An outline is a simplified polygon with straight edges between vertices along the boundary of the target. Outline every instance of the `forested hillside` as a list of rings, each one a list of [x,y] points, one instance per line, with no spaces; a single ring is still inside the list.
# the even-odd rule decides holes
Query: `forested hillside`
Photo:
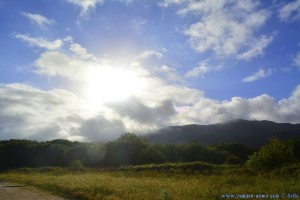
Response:
[[[290,138],[300,138],[300,124],[278,123],[273,122],[269,121],[257,121],[237,120],[231,122],[219,124],[207,125],[195,125],[173,126],[164,128],[157,131],[149,134],[145,136],[149,141],[153,143],[164,144],[180,144],[187,143],[192,141],[196,141],[201,144],[206,145],[210,145],[218,143],[229,142],[234,142],[243,144],[255,147],[259,147],[263,145],[267,142],[270,137],[277,137],[284,140]]]

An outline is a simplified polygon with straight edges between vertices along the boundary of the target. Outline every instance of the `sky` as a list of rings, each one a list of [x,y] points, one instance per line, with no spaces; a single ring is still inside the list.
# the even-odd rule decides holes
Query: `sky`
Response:
[[[300,123],[300,0],[242,0],[91,0],[28,0],[24,1],[12,0],[0,0],[0,140],[17,139],[50,140],[59,138],[83,141],[111,140],[126,132],[143,134],[168,126],[191,124],[207,124],[222,123],[237,119],[254,120],[267,120],[283,123]]]

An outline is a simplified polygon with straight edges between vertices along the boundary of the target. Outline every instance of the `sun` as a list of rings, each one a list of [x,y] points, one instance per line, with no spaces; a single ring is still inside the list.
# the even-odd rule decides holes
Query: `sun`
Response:
[[[139,94],[143,89],[145,83],[134,71],[124,70],[123,68],[119,68],[110,66],[106,66],[104,67],[100,67],[89,70],[86,74],[85,80],[87,84],[86,87],[86,95],[89,103],[91,107],[95,107],[104,103],[114,102],[121,101],[133,95]]]

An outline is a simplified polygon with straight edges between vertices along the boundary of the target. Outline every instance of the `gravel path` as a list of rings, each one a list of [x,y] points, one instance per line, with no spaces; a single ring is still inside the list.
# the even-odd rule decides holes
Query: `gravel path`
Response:
[[[0,200],[65,200],[65,199],[60,197],[54,196],[48,193],[42,192],[37,192],[31,191],[26,188],[26,186],[15,184],[13,184],[3,181],[0,180]]]

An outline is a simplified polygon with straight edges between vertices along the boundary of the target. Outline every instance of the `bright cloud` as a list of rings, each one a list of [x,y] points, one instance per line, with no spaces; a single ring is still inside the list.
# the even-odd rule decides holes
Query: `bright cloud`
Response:
[[[161,52],[152,50],[147,50],[145,51],[144,51],[138,55],[137,59],[139,60],[140,59],[146,59],[152,56],[154,56],[158,58],[162,58],[163,56],[163,54]]]
[[[87,13],[90,9],[95,8],[97,4],[101,4],[104,3],[105,0],[66,0],[69,2],[75,5],[80,7],[81,9],[81,15],[83,15],[87,14]]]
[[[91,54],[88,53],[86,49],[79,44],[74,42],[72,37],[67,36],[63,41],[58,49],[54,51],[52,50],[43,52],[40,56],[35,62],[36,67],[35,72],[42,75],[50,76],[58,76],[70,79],[71,80],[83,80],[86,75],[87,71],[97,66],[101,61],[97,64],[97,59]]]
[[[270,96],[265,94],[258,96],[254,98],[246,99],[239,97],[234,97],[229,101],[218,101],[211,99],[206,98],[202,98],[192,106],[188,108],[185,108],[185,110],[180,116],[177,121],[184,120],[184,123],[192,123],[205,124],[218,123],[232,120],[236,119],[257,120],[267,120],[284,123],[284,122],[293,123],[300,123],[300,86],[298,86],[290,97],[286,99],[283,99],[277,102],[274,98]]]
[[[256,41],[253,41],[252,46],[251,44],[249,50],[238,55],[237,56],[238,59],[247,60],[251,60],[249,59],[255,58],[264,54],[264,51],[267,46],[273,41],[274,37],[273,35],[269,36],[263,35],[261,38]]]
[[[300,54],[297,45],[299,40],[297,23],[277,23],[278,18],[283,22],[299,20],[299,0],[286,1],[279,10],[275,10],[278,2],[251,0],[238,1],[234,0],[168,0],[150,1],[116,0],[112,2],[103,0],[65,0],[58,2],[60,7],[77,7],[81,12],[80,18],[69,9],[65,9],[66,13],[56,12],[52,2],[43,1],[33,10],[40,10],[44,15],[22,12],[17,9],[17,14],[8,12],[1,25],[4,46],[2,55],[0,93],[0,140],[15,138],[46,140],[61,138],[91,141],[112,139],[127,131],[141,134],[156,129],[172,125],[197,124],[212,124],[236,119],[265,120],[280,122],[300,123],[300,86],[294,86],[298,71],[290,66],[292,57],[294,65],[300,69]],[[246,84],[230,88],[234,84],[257,81],[269,77],[273,84],[269,87],[274,87],[270,95],[267,90],[251,98],[243,98],[248,89]],[[34,24],[44,29],[36,29],[31,26],[4,23],[16,17],[24,17]],[[245,76],[241,70],[260,65],[270,66],[270,69],[257,69],[241,80],[237,77]],[[295,87],[295,91],[290,95],[274,89],[279,83],[281,87]],[[24,52],[24,45],[16,45],[16,40],[24,42],[35,52],[22,55],[17,51]],[[77,26],[81,18],[87,16],[93,8],[97,12],[82,22],[80,28]],[[19,73],[17,67],[27,65],[33,69]],[[213,80],[206,74],[218,72]],[[277,76],[271,76],[275,72],[285,77],[279,80]],[[283,73],[282,67],[290,68],[290,73]],[[64,83],[58,87],[66,89],[54,89],[60,82]],[[17,5],[7,0],[7,5],[12,6]],[[265,53],[271,43],[273,49]],[[204,91],[189,86],[202,87]],[[279,15],[274,17],[274,12],[278,11]],[[47,29],[51,25],[55,31]],[[217,96],[212,98],[204,94]],[[27,34],[15,34],[21,32]]]
[[[42,15],[38,14],[29,13],[25,12],[22,12],[22,15],[29,19],[31,22],[37,25],[42,28],[44,28],[48,25],[50,25],[54,23],[54,20],[49,19]]]
[[[244,51],[247,49],[253,49],[252,44],[260,40],[256,38],[255,32],[264,25],[270,15],[266,10],[260,9],[258,1],[252,1],[248,0],[244,1],[235,1],[227,0],[217,1],[206,0],[202,1],[192,1],[177,12],[183,16],[191,14],[195,15],[199,19],[184,30],[184,34],[188,36],[191,45],[196,51],[201,52],[212,50],[218,54],[224,56],[233,55]],[[265,48],[270,41],[260,45],[261,47],[250,51],[246,57],[250,58],[258,54],[262,54],[263,49]]]
[[[1,132],[0,139],[15,138],[23,137],[24,138],[47,139],[51,139],[63,137],[66,138],[70,136],[70,130],[78,125],[77,121],[81,118],[81,114],[78,109],[80,104],[76,96],[68,91],[57,89],[45,91],[23,84],[9,84],[0,86],[0,105],[1,109],[0,120]]]
[[[62,40],[58,39],[54,41],[49,41],[43,38],[34,38],[27,35],[19,34],[17,34],[16,37],[17,38],[24,41],[29,43],[30,45],[35,46],[40,48],[44,48],[49,50],[53,50],[58,49],[62,46],[63,42]]]
[[[175,4],[181,4],[185,2],[192,1],[190,0],[162,0],[158,5],[163,7],[167,7],[173,4],[177,5]]]
[[[300,123],[300,86],[298,86],[289,98],[277,101],[271,96],[264,94],[254,98],[246,99],[239,97],[234,97],[229,101],[219,101],[208,98],[204,96],[200,96],[192,100],[193,104],[185,104],[181,106],[185,108],[180,111],[180,106],[175,106],[176,98],[174,101],[171,92],[166,96],[168,100],[160,99],[160,103],[154,106],[147,105],[142,98],[135,97],[119,103],[111,103],[106,105],[108,110],[115,115],[110,115],[106,112],[100,111],[95,115],[91,115],[86,112],[82,101],[74,94],[68,91],[56,89],[47,91],[42,90],[23,84],[9,84],[0,86],[0,106],[1,110],[0,119],[1,132],[0,139],[17,138],[26,138],[42,140],[48,140],[58,138],[62,138],[91,141],[92,140],[108,140],[117,137],[125,131],[148,131],[168,125],[192,123],[205,124],[217,123],[237,119],[260,120],[270,120],[278,122]],[[191,91],[184,96],[191,96]]]
[[[264,69],[259,69],[256,73],[250,76],[244,78],[243,81],[244,82],[251,82],[261,79],[265,78],[271,75],[272,73],[272,69],[268,69],[266,72]]]
[[[204,77],[204,75],[210,72],[219,71],[223,68],[222,67],[221,65],[215,66],[210,66],[208,62],[208,60],[206,60],[202,62],[198,66],[188,71],[185,75],[186,78],[198,78],[200,75],[200,77]]]
[[[293,21],[295,20],[299,20],[300,18],[300,0],[295,0],[287,4],[280,8],[279,13],[279,17],[281,21],[287,22],[291,20]]]

